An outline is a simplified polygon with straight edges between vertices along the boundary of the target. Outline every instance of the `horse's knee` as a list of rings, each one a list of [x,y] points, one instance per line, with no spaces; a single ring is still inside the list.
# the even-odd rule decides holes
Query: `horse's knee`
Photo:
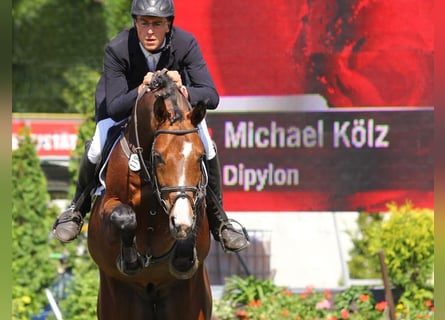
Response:
[[[112,223],[118,230],[125,231],[131,231],[135,230],[137,226],[136,214],[130,205],[122,204],[116,207],[111,211],[110,219]]]

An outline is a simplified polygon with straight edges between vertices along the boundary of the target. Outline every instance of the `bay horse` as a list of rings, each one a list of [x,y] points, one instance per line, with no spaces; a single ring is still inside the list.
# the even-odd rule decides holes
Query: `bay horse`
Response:
[[[211,319],[212,297],[205,261],[210,247],[210,236],[207,216],[205,212],[205,191],[207,183],[207,173],[203,162],[205,154],[197,126],[205,116],[206,108],[204,101],[192,107],[164,70],[156,72],[146,91],[138,97],[131,115],[120,138],[110,154],[105,176],[105,192],[97,198],[92,209],[88,230],[88,245],[90,254],[99,268],[100,280],[97,307],[97,315],[99,320],[140,320],[144,319],[181,320]]]

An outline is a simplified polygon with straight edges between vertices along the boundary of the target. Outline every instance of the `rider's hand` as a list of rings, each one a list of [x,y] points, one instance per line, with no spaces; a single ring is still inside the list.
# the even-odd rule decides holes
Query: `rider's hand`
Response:
[[[144,78],[142,82],[140,86],[139,84],[138,90],[138,94],[140,94],[142,90],[148,90],[148,86],[151,81],[152,78],[154,74],[153,72],[148,72],[144,77]]]
[[[171,78],[180,90],[183,95],[188,99],[188,92],[186,88],[182,83],[182,80],[180,75],[178,71],[167,71],[167,75]]]
[[[171,78],[184,96],[188,99],[189,96],[186,88],[182,83],[181,77],[178,71],[167,71],[167,75]],[[154,74],[153,72],[148,72],[144,77],[142,84],[138,87],[138,94],[143,90],[148,90],[148,86]]]
[[[167,75],[172,79],[179,89],[180,87],[181,89],[182,83],[181,77],[178,71],[167,71]]]

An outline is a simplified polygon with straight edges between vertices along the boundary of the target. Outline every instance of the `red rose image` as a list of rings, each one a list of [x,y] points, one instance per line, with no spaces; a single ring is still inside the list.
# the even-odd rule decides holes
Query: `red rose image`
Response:
[[[352,1],[338,0],[312,1],[303,20],[304,27],[298,36],[294,49],[295,62],[300,65],[300,77],[305,79],[304,91],[322,94],[331,106],[431,106],[433,94],[433,47],[434,35],[431,17],[433,6],[432,1],[399,0],[385,1],[358,0]]]
[[[287,0],[278,2],[259,0],[254,2],[234,1],[196,0],[194,7],[184,3],[177,3],[178,17],[176,23],[196,35],[221,95],[282,95],[319,93],[326,98],[330,106],[431,106],[433,102],[433,64],[434,38],[432,13],[434,1],[400,0]]]

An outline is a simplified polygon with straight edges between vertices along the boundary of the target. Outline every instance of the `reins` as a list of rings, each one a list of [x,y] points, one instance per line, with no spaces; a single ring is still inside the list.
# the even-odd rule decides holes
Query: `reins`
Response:
[[[149,170],[143,158],[143,149],[140,145],[138,127],[138,122],[137,109],[138,103],[141,98],[147,91],[147,86],[144,85],[142,90],[141,91],[138,95],[135,102],[134,109],[134,114],[133,118],[134,122],[134,128],[136,141],[136,145],[135,149],[143,169],[143,171],[146,176],[147,183],[148,182],[152,181],[151,176]],[[125,140],[125,137],[122,138]]]
[[[138,127],[138,121],[137,110],[138,104],[143,95],[148,91],[147,88],[149,88],[151,92],[154,92],[161,89],[161,83],[157,80],[159,76],[167,73],[167,69],[163,69],[155,74],[152,79],[149,85],[143,85],[141,92],[138,93],[133,110],[134,114],[133,113],[134,129],[135,133],[136,145],[135,149],[138,155],[139,161],[142,165],[143,171],[147,178],[146,177],[147,182],[151,182],[151,176],[148,168],[143,158],[143,149],[140,145]],[[161,129],[157,131],[162,131]]]

